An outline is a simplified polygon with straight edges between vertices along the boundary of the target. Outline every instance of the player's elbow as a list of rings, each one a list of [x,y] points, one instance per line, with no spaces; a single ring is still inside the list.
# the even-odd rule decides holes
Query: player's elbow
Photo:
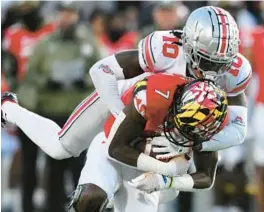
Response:
[[[71,155],[69,153],[62,149],[58,148],[55,148],[51,151],[50,151],[48,155],[54,159],[57,160],[61,160],[71,157]]]

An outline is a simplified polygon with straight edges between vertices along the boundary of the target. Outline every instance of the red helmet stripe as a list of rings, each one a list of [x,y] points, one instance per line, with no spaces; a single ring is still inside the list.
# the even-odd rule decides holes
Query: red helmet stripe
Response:
[[[58,132],[59,137],[61,138],[68,130],[73,124],[87,108],[88,108],[99,98],[99,94],[96,92],[94,92],[81,103],[80,104],[72,114],[66,122],[62,129]]]
[[[213,7],[213,8],[215,11],[216,12],[219,23],[220,31],[220,42],[218,50],[218,54],[219,53],[223,54],[226,53],[228,45],[228,32],[229,34],[228,26],[228,22],[227,17],[223,10],[221,8]]]

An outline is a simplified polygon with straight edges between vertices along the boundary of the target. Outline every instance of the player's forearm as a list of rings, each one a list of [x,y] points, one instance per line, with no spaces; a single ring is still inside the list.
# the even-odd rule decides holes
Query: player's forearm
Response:
[[[123,110],[124,106],[124,105],[121,100],[118,90],[118,83],[117,81],[124,78],[123,70],[118,63],[114,55],[112,55],[101,60],[94,64],[90,70],[90,75],[94,84],[95,87],[104,103],[108,105],[108,107],[111,113],[115,116],[121,111]]]
[[[213,137],[210,141],[202,143],[202,147],[201,151],[217,151],[232,147],[243,143],[245,139],[247,130],[247,109],[246,107],[238,106],[229,106],[230,116],[229,120],[229,124],[221,131]]]
[[[117,162],[138,169],[142,171],[159,173],[168,176],[174,176],[178,173],[178,169],[179,169],[173,161],[171,162],[166,163],[146,155],[144,153],[140,153],[130,147],[126,146],[128,147],[121,147],[110,149],[109,153],[110,157],[116,161]]]
[[[111,129],[110,133],[108,137],[108,141],[110,144],[108,152],[110,157],[118,162],[138,169],[143,171],[154,172],[170,176],[176,175],[177,168],[174,162],[169,163],[165,163],[157,160],[151,157],[146,155],[131,147],[129,145],[138,135],[142,134],[145,125],[145,121],[141,123],[139,122],[133,126],[133,129],[131,129],[131,125],[124,124],[132,119],[127,119],[125,112],[121,112],[117,117]],[[122,133],[126,132],[125,135]]]

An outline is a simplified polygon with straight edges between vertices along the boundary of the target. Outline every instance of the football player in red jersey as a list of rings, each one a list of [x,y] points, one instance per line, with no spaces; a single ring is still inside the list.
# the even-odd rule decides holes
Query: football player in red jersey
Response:
[[[196,171],[187,172],[190,168],[190,149],[186,148],[184,152],[178,152],[178,156],[167,162],[159,161],[145,153],[137,150],[140,143],[140,137],[152,134],[164,132],[166,137],[161,138],[171,142],[171,147],[175,149],[171,152],[176,152],[182,147],[190,147],[208,140],[223,128],[227,122],[227,99],[225,93],[209,81],[199,80],[190,82],[185,78],[178,75],[161,75],[157,74],[139,82],[122,96],[122,100],[126,107],[115,119],[111,114],[105,125],[105,133],[101,133],[95,137],[87,155],[87,160],[82,172],[76,194],[71,205],[78,211],[84,212],[89,211],[96,211],[95,208],[100,208],[107,198],[111,199],[117,185],[118,191],[114,198],[117,211],[159,211],[158,206],[161,202],[165,203],[177,196],[179,190],[186,190],[210,188],[213,184],[217,160],[217,152],[204,153],[198,152],[193,153]],[[173,188],[156,199],[154,204],[146,203],[151,195],[147,195],[140,202],[136,197],[138,191],[128,186],[127,181],[143,172],[138,171],[148,171],[158,173],[149,184],[137,184],[137,188],[150,192],[160,189]],[[114,161],[134,167],[138,170],[121,166]],[[112,160],[107,159],[108,152]],[[118,187],[120,182],[119,178],[124,179]],[[128,204],[120,204],[126,202]]]
[[[224,91],[221,90],[210,81],[204,80],[197,80],[193,82],[179,75],[165,75],[160,74],[149,76],[146,80],[140,81],[125,92],[122,97],[122,102],[128,106],[121,112],[117,118],[111,115],[105,124],[105,132],[96,136],[90,149],[87,156],[87,161],[81,175],[75,197],[71,206],[75,207],[79,211],[94,211],[103,206],[106,200],[111,198],[115,191],[115,187],[119,181],[117,179],[119,175],[118,169],[107,158],[109,145],[109,154],[114,159],[143,171],[153,171],[167,176],[157,175],[154,176],[164,180],[157,184],[153,183],[148,191],[159,189],[172,187],[178,189],[172,193],[177,196],[179,190],[197,188],[201,189],[211,187],[214,177],[217,160],[217,153],[213,152],[198,152],[194,154],[195,166],[199,172],[195,172],[191,175],[187,174],[190,164],[188,155],[176,160],[170,160],[168,163],[157,160],[135,149],[138,145],[134,143],[134,147],[130,147],[132,141],[138,137],[150,132],[154,135],[164,130],[165,136],[156,140],[165,140],[172,149],[165,152],[175,154],[165,158],[170,159],[177,155],[181,155],[190,151],[190,147],[195,146],[211,139],[214,134],[219,132],[228,123],[227,108],[227,99]],[[18,105],[16,97],[10,93],[5,93],[2,99],[3,104],[11,104],[19,110],[31,113]],[[45,152],[54,154],[50,152],[51,147],[48,142],[44,143],[38,141],[37,137],[31,137],[32,141],[41,147]],[[20,123],[18,118],[16,124],[27,133],[32,126]],[[52,144],[53,152],[60,152],[61,147],[57,143]],[[146,202],[137,202],[139,208],[146,206]],[[171,177],[179,174],[183,175],[182,178],[173,178]],[[136,177],[134,172],[129,179]],[[117,197],[117,202],[124,201]],[[47,133],[43,130],[43,136]],[[121,176],[127,181],[127,177]],[[181,150],[181,146],[186,148]],[[153,211],[152,207],[148,210]],[[154,207],[157,211],[157,205]]]

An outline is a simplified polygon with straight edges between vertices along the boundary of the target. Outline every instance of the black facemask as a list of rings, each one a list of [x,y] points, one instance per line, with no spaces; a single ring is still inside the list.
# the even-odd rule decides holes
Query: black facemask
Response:
[[[38,29],[39,29],[39,28],[43,22],[43,20],[41,16],[40,17],[40,13],[39,8],[35,8],[30,11],[24,14],[21,14],[21,19],[23,23],[30,31],[34,31]]]

